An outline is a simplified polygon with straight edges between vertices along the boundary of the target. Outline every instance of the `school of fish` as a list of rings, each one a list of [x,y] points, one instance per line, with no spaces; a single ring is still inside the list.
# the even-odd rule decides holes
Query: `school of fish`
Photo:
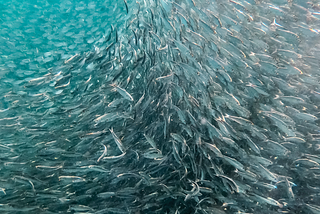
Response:
[[[19,25],[0,17],[1,24],[0,107],[0,213],[11,213],[146,214],[224,214],[260,214],[279,213],[320,214],[320,100],[320,2],[316,0],[171,0],[153,0],[83,1],[75,3],[68,1],[55,5],[52,10],[61,12],[63,17],[57,21],[49,9],[53,3],[48,0],[42,7],[29,6],[43,12],[35,13],[38,19],[15,19]],[[80,31],[85,25],[87,30]],[[42,35],[35,38],[37,32]]]

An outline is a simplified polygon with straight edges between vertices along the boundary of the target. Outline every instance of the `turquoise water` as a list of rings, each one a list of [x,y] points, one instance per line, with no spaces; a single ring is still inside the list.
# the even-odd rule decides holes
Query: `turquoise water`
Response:
[[[64,60],[77,53],[82,53],[93,49],[95,45],[101,44],[103,37],[107,35],[111,25],[115,26],[123,24],[125,20],[125,4],[121,1],[114,1],[110,2],[102,1],[83,1],[79,2],[65,1],[26,1],[22,5],[20,1],[3,1],[1,5],[1,66],[3,71],[1,75],[8,72],[7,68],[15,70],[14,75],[21,78],[25,77],[26,70],[34,76],[45,73],[47,69],[57,65],[59,61]]]
[[[320,116],[319,57],[320,2],[270,0],[266,1],[143,0],[139,1],[62,1],[5,1],[0,4],[0,207],[1,213],[200,213],[319,213]]]

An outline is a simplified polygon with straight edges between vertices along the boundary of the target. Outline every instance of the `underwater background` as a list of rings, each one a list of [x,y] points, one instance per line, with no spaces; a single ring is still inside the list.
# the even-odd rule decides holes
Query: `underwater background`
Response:
[[[0,213],[71,213],[120,214],[131,213],[204,214],[243,213],[266,214],[279,213],[320,214],[320,209],[320,36],[320,2],[316,0],[172,0],[88,0],[84,1],[48,0],[34,0],[24,1],[11,0],[0,2]]]

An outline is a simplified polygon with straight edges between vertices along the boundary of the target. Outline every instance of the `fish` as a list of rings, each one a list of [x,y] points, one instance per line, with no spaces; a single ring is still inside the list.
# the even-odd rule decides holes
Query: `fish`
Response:
[[[100,157],[98,158],[97,162],[99,162],[107,153],[107,148],[104,144],[103,147],[104,145],[104,150]]]
[[[121,141],[115,133],[114,132],[112,127],[111,129],[108,130],[111,132],[111,133],[114,140],[117,145],[118,149],[123,153],[125,152],[125,149]]]
[[[129,10],[128,11],[128,6],[126,0],[124,0],[125,5],[127,14],[128,14]]]
[[[5,213],[29,212],[36,213],[210,213],[262,213],[289,212],[296,213],[319,212],[316,203],[320,190],[316,185],[319,181],[320,147],[319,118],[320,95],[319,91],[319,4],[305,1],[268,0],[264,1],[241,0],[221,1],[185,0],[90,1],[82,2],[71,0],[55,4],[40,1],[32,5],[14,1],[4,1],[1,22],[0,95],[0,157],[2,162],[0,186],[1,203],[0,210]]]
[[[134,101],[133,97],[124,89],[120,87],[115,84],[111,84],[111,86],[115,88],[113,89],[123,96],[123,98],[124,98],[130,101]]]
[[[268,204],[282,208],[283,206],[282,204],[275,200],[269,197],[267,198],[265,198],[259,195],[256,194],[254,195],[257,200],[262,203],[268,203]]]

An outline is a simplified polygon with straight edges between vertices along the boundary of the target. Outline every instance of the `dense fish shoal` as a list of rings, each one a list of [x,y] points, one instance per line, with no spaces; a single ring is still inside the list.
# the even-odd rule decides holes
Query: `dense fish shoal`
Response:
[[[5,213],[170,213],[175,214],[206,213],[320,213],[320,166],[320,113],[319,57],[320,5],[315,1],[252,1],[157,0],[131,1],[88,1],[77,3],[69,1],[23,4],[13,1],[0,5],[4,7],[10,5],[12,9],[6,9],[1,17],[1,42],[2,52],[0,71],[0,212]],[[27,18],[33,15],[28,10],[34,11],[33,19]]]

